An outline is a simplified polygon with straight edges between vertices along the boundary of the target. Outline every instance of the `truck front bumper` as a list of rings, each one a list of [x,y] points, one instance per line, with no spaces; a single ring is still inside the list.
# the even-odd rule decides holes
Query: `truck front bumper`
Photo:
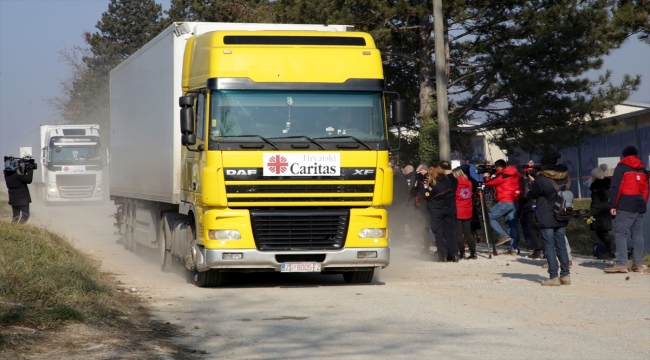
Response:
[[[349,248],[333,251],[291,251],[263,252],[256,249],[226,249],[222,250],[206,249],[200,245],[195,247],[195,253],[198,271],[206,271],[212,269],[230,269],[234,271],[257,270],[271,270],[280,271],[281,263],[276,260],[276,255],[292,255],[296,256],[307,255],[325,255],[325,259],[321,263],[321,272],[330,272],[343,271],[364,268],[384,268],[389,265],[390,251],[389,247],[377,248]],[[377,258],[358,258],[358,252],[377,252]],[[242,254],[241,260],[224,260],[224,254],[234,254]]]

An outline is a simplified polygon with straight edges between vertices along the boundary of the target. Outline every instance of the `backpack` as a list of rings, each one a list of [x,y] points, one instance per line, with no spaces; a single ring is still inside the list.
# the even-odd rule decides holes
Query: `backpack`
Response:
[[[566,221],[570,220],[574,212],[574,210],[572,206],[574,197],[572,192],[570,190],[570,181],[565,185],[559,186],[553,179],[549,179],[553,187],[557,193],[554,200],[553,205],[553,215],[557,221]]]

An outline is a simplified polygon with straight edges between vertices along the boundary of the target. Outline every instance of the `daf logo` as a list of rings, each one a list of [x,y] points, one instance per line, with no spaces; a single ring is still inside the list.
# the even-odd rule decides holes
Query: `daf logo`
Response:
[[[239,170],[231,169],[227,169],[226,171],[226,175],[245,175],[243,176],[250,175],[257,175],[257,169],[237,169]]]
[[[374,173],[374,169],[354,169],[353,177],[355,175],[365,175],[372,174]]]

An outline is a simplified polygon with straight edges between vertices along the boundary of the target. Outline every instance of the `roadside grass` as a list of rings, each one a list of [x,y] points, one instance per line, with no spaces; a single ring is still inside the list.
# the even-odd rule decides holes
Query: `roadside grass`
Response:
[[[182,335],[179,328],[171,324],[151,319],[151,313],[146,300],[136,294],[129,293],[112,274],[100,272],[98,263],[77,250],[63,237],[30,224],[11,225],[11,208],[7,204],[7,196],[0,191],[0,359],[46,358],[51,359],[114,359],[119,358],[140,359],[171,358],[181,360],[193,360],[206,352],[175,344],[174,339]]]
[[[566,231],[566,235],[569,241],[572,253],[581,255],[592,256],[593,254],[593,246],[600,242],[593,231],[590,230],[590,227],[583,218],[575,218],[570,221]]]
[[[573,206],[574,210],[580,210],[589,211],[589,210],[591,203],[591,199],[589,198],[578,198],[573,200]]]
[[[593,246],[601,241],[596,237],[595,232],[591,231],[590,226],[585,222],[589,216],[589,211],[591,203],[591,198],[580,198],[578,199],[574,199],[573,206],[574,210],[578,213],[569,223],[566,234],[572,250],[572,253],[581,255],[592,256],[593,254]]]
[[[6,330],[11,326],[19,326],[42,330],[56,330],[71,322],[119,326],[126,325],[119,317],[129,312],[124,298],[120,300],[116,290],[118,286],[113,279],[99,271],[96,264],[72,247],[65,238],[33,225],[26,224],[18,225],[11,224],[7,209],[5,194],[0,193],[0,349],[20,343],[20,339],[10,338]]]
[[[0,192],[0,219],[11,219],[12,213],[11,207],[7,204],[8,199],[6,194],[2,192]]]

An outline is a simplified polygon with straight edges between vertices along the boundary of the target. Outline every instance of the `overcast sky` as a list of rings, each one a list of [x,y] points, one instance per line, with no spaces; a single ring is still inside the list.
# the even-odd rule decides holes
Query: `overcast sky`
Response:
[[[30,134],[41,124],[55,123],[56,117],[46,101],[58,94],[61,80],[67,78],[70,74],[68,66],[60,61],[59,51],[83,44],[82,31],[96,31],[95,25],[108,7],[109,0],[0,0],[0,156],[18,154],[18,147],[30,145]],[[614,84],[619,83],[625,73],[642,75],[642,84],[640,90],[631,96],[630,101],[650,103],[650,45],[642,43],[634,38],[606,59],[602,73],[606,69],[612,69]],[[169,0],[158,1],[166,10],[169,6]]]

